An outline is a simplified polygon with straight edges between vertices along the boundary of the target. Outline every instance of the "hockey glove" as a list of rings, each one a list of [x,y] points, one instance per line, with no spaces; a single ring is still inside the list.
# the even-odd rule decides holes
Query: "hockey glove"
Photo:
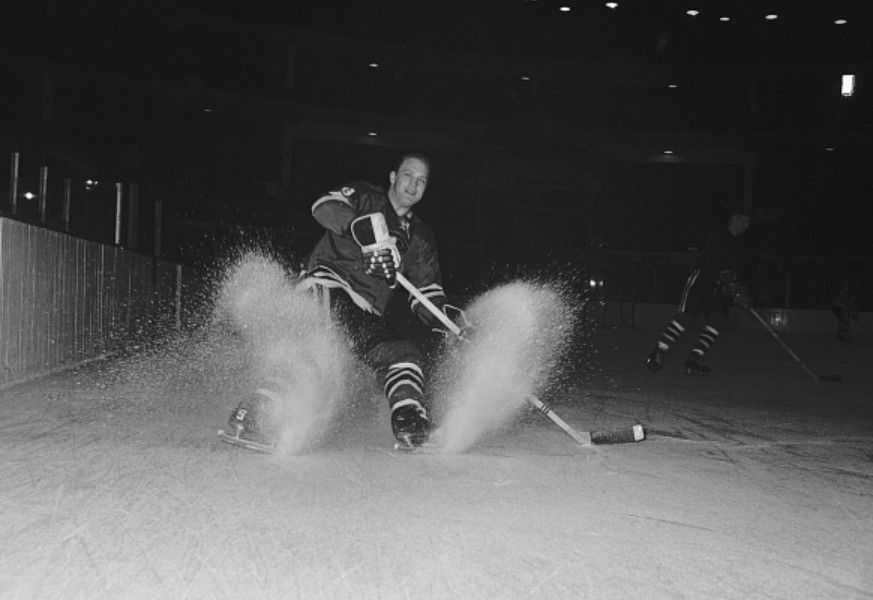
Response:
[[[751,301],[748,289],[744,286],[740,284],[733,285],[732,297],[735,304],[745,310],[749,310],[751,307]]]
[[[727,289],[728,287],[736,285],[738,281],[738,279],[735,271],[730,269],[726,269],[719,272],[718,277],[718,282],[723,288]]]
[[[728,297],[732,299],[737,306],[747,310],[751,307],[751,301],[749,295],[748,289],[738,281],[736,274],[733,270],[723,270],[719,272],[718,281],[723,293]]]
[[[436,326],[432,328],[432,332],[445,336],[447,342],[452,343],[461,340],[469,340],[473,335],[475,328],[467,318],[465,311],[451,304],[444,304],[442,308],[443,313],[459,328],[460,333],[456,334],[454,332],[447,330],[443,324],[438,322]]]
[[[394,243],[386,243],[378,247],[369,249],[362,252],[364,273],[379,278],[383,278],[388,282],[390,287],[396,286],[396,275],[401,263],[401,257],[399,251]]]

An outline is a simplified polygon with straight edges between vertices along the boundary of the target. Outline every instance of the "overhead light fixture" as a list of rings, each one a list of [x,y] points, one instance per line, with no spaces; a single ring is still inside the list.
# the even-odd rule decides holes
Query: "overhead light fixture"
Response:
[[[559,11],[562,12],[570,12],[571,8],[568,6],[564,5],[564,6],[559,7]]]
[[[612,10],[616,9],[619,6],[617,2],[606,2],[605,5],[608,8]]]
[[[670,149],[667,149],[663,151],[663,154],[668,155],[673,155],[674,153],[674,151]]]
[[[855,82],[855,74],[842,74],[841,95],[844,97],[850,97],[854,94]]]
[[[771,13],[764,16],[765,20],[772,21],[778,19],[778,15],[774,13]]]
[[[378,133],[374,131],[369,131],[367,135],[371,137],[377,137],[378,135]]]
[[[669,85],[668,83],[668,88],[672,89],[676,89],[678,88],[678,84],[676,83],[670,83]]]
[[[686,14],[692,17],[697,17],[700,13],[701,12],[695,9],[690,9],[686,11]]]
[[[828,146],[823,149],[828,152],[832,152],[836,149],[835,148],[831,146]]]
[[[523,75],[519,78],[523,81],[530,81],[531,79],[531,77],[527,75]]]
[[[843,25],[847,24],[847,20],[843,18],[839,18],[834,21],[834,24],[839,25]]]
[[[367,65],[371,68],[375,68],[374,69],[379,67],[379,63],[375,62],[371,62]]]
[[[724,22],[728,22],[730,21],[730,17],[726,16],[721,16],[723,17],[719,17],[719,21]]]

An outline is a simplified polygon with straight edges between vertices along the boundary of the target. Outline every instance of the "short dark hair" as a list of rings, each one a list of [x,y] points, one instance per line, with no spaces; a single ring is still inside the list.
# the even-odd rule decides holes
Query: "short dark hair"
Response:
[[[424,163],[428,170],[428,175],[432,174],[432,164],[430,158],[421,151],[415,150],[413,151],[406,152],[399,156],[392,170],[396,173],[400,168],[404,161],[408,159],[416,159]]]

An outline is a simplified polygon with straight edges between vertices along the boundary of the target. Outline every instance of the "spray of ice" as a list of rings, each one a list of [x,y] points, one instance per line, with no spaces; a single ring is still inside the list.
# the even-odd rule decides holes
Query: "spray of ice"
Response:
[[[552,380],[559,357],[571,338],[574,325],[574,312],[558,288],[545,284],[516,281],[493,289],[474,300],[467,310],[468,317],[476,326],[470,343],[459,342],[438,366],[435,378],[435,412],[441,425],[433,437],[445,453],[464,452],[485,436],[507,429],[521,413],[529,396],[538,394]]]
[[[265,256],[251,254],[244,257],[229,269],[221,289],[216,309],[217,318],[229,320],[245,339],[250,351],[248,375],[252,392],[260,390],[259,396],[271,399],[266,405],[266,425],[277,433],[277,453],[283,455],[299,453],[313,448],[324,440],[334,423],[338,407],[348,400],[351,382],[349,375],[354,372],[345,337],[331,324],[326,309],[311,291],[300,288],[278,263]]]

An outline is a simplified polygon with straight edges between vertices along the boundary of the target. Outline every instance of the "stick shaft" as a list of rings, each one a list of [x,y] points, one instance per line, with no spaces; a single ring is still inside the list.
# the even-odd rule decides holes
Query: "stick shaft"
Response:
[[[630,429],[626,429],[610,432],[597,432],[593,433],[588,431],[578,432],[554,412],[549,405],[533,395],[529,395],[524,399],[559,426],[563,431],[581,446],[592,446],[592,436],[597,436],[598,443],[618,443],[639,441],[644,439],[643,426],[637,425]],[[397,273],[396,278],[399,284],[405,289],[434,315],[453,334],[463,339],[460,327],[456,324],[407,279],[401,273]]]
[[[580,445],[585,446],[592,444],[590,432],[585,432],[579,433],[569,425],[552,410],[550,406],[535,396],[527,396],[526,400],[541,412],[548,417],[573,439]]]
[[[397,273],[396,277],[399,284],[405,289],[434,315],[451,332],[457,336],[461,336],[461,330],[448,316],[435,305],[419,290],[400,273]],[[529,396],[525,399],[541,412],[548,417],[580,445],[591,445],[591,435],[587,432],[581,434],[575,430],[551,410],[547,404],[534,396]]]
[[[461,330],[453,321],[417,288],[402,274],[398,272],[396,275],[397,282],[403,287],[435,316],[449,331],[457,336],[461,336]]]
[[[754,308],[750,307],[748,310],[786,351],[803,369],[814,381],[819,381],[819,377],[809,369],[790,347],[786,344],[776,332]]]

